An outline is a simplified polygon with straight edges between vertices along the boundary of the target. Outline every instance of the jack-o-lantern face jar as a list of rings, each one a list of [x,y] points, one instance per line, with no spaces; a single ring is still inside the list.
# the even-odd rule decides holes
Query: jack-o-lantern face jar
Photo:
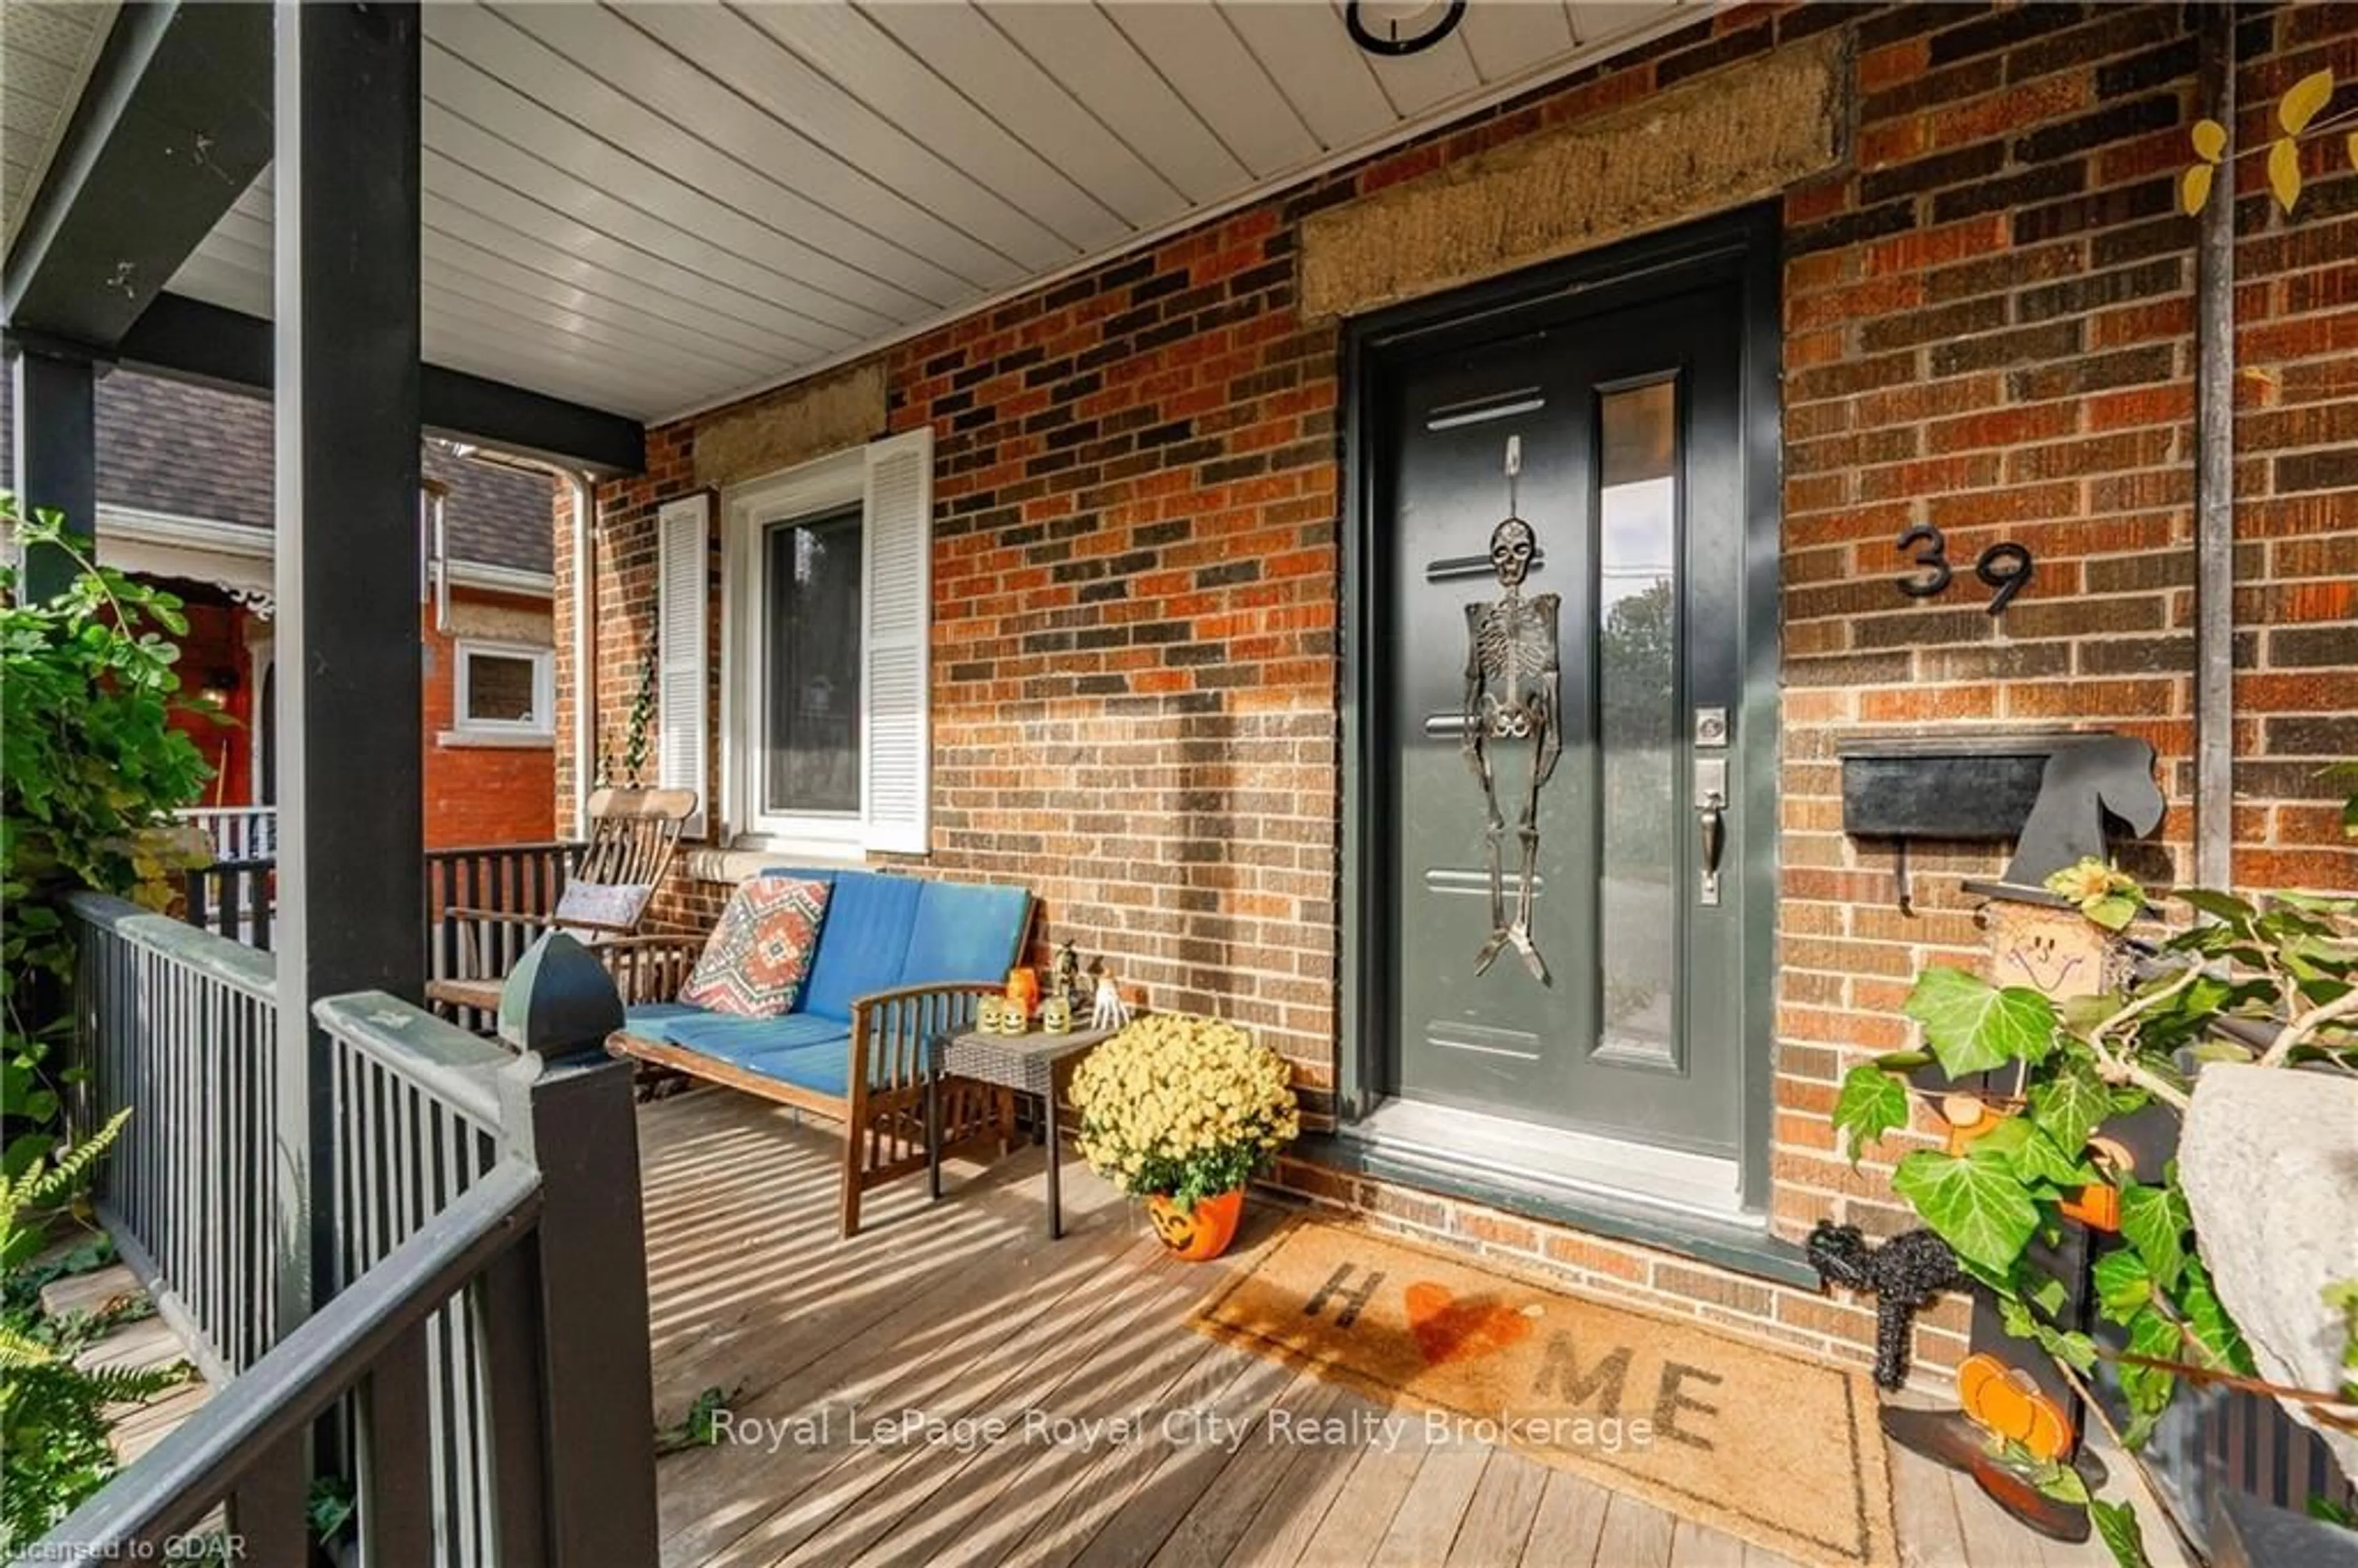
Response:
[[[1174,1201],[1159,1195],[1149,1195],[1149,1215],[1159,1238],[1171,1251],[1184,1260],[1205,1260],[1220,1256],[1233,1239],[1241,1217],[1243,1193],[1238,1189],[1202,1198],[1191,1210],[1182,1211]]]
[[[1065,1033],[1071,1031],[1074,1022],[1072,1006],[1068,998],[1055,995],[1043,1003],[1040,1011],[1040,1024],[1044,1032],[1050,1033]]]

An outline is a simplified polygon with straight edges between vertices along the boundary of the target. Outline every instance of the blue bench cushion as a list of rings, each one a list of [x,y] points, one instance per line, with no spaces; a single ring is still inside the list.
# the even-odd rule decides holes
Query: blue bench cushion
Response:
[[[824,1097],[839,1098],[847,1095],[849,1074],[849,1022],[801,1013],[761,1021],[715,1013],[682,1004],[647,1004],[626,1011],[625,1032],[657,1040]],[[886,1065],[876,1064],[880,1078]]]
[[[847,1096],[849,1073],[849,1038],[842,1043],[800,1046],[763,1055],[745,1065],[749,1069],[813,1093],[832,1098]]]
[[[802,1012],[761,1019],[719,1013],[681,1003],[654,1003],[632,1007],[625,1012],[625,1032],[741,1065],[758,1057],[786,1050],[832,1044],[838,1055],[848,1055],[849,1021]]]

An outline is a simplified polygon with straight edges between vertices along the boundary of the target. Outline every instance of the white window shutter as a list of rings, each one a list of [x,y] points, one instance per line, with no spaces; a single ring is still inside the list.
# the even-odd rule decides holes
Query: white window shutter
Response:
[[[864,518],[864,666],[862,674],[862,811],[867,849],[920,854],[929,852],[930,734],[929,730],[929,666],[932,441],[930,427],[871,443],[867,449]]]
[[[659,657],[657,719],[659,782],[662,787],[695,790],[699,805],[684,829],[687,838],[706,838],[710,818],[708,794],[708,622],[710,611],[708,561],[710,496],[700,493],[666,503],[659,511],[658,537],[657,629]]]

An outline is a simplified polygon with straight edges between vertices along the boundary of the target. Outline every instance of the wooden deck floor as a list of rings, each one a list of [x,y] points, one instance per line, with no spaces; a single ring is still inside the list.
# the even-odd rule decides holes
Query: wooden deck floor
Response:
[[[205,1405],[215,1390],[191,1368],[183,1382],[145,1402],[108,1406],[111,1444],[122,1464],[134,1462]],[[81,1367],[144,1370],[188,1361],[188,1348],[162,1317],[152,1314],[123,1324],[74,1357]],[[120,1298],[143,1296],[143,1290],[129,1266],[117,1262],[89,1272],[63,1277],[44,1287],[41,1295],[44,1312],[54,1317],[93,1312]]]
[[[641,1111],[658,1418],[676,1421],[701,1390],[725,1390],[730,1441],[664,1458],[658,1475],[665,1565],[1022,1563],[1026,1568],[1249,1568],[1357,1564],[1553,1568],[1780,1568],[1786,1560],[1514,1452],[1483,1445],[1289,1446],[1266,1442],[1271,1410],[1343,1415],[1375,1408],[1356,1395],[1198,1336],[1182,1321],[1221,1268],[1168,1260],[1138,1214],[1076,1162],[1065,1167],[1066,1238],[1044,1237],[1037,1150],[982,1171],[953,1165],[943,1203],[929,1207],[921,1178],[871,1193],[862,1234],[847,1244],[834,1235],[837,1141],[749,1098],[712,1088],[654,1102]],[[1950,1473],[1896,1453],[1894,1469],[1902,1558],[1919,1568],[2095,1568],[2111,1561],[2098,1543],[2066,1549],[2023,1532]],[[948,1422],[996,1412],[1023,1422],[995,1442],[969,1441]],[[1195,1433],[1165,1434],[1163,1411],[1201,1411]],[[943,1425],[908,1429],[909,1411]]]

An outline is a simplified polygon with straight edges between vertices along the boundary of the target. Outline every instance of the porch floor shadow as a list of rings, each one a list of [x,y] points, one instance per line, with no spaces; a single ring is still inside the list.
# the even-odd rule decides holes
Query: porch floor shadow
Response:
[[[640,1112],[658,1423],[677,1423],[702,1390],[721,1390],[727,1440],[662,1458],[658,1484],[665,1566],[1016,1564],[1027,1568],[1279,1568],[1396,1563],[1415,1568],[1783,1568],[1789,1560],[1509,1449],[1468,1442],[1425,1445],[1417,1422],[1399,1448],[1265,1443],[1267,1413],[1376,1418],[1376,1402],[1194,1333],[1184,1319],[1226,1267],[1172,1261],[1139,1212],[1075,1161],[1064,1170],[1065,1238],[1045,1238],[1038,1149],[982,1167],[951,1163],[937,1206],[914,1177],[870,1194],[860,1235],[845,1242],[835,1232],[841,1142],[833,1127],[723,1089],[701,1089],[649,1103]],[[2111,1560],[2098,1541],[2065,1548],[2017,1528],[1963,1478],[1897,1450],[1892,1458],[1901,1560],[1914,1568],[2101,1568]],[[2182,1563],[2155,1506],[2139,1505],[2160,1568]],[[998,1438],[946,1424],[994,1412],[1011,1422]],[[1258,1203],[1239,1250],[1266,1237],[1279,1211]],[[1166,1411],[1201,1411],[1196,1432],[1166,1435],[1160,1423]],[[909,1429],[910,1411],[945,1425]]]

